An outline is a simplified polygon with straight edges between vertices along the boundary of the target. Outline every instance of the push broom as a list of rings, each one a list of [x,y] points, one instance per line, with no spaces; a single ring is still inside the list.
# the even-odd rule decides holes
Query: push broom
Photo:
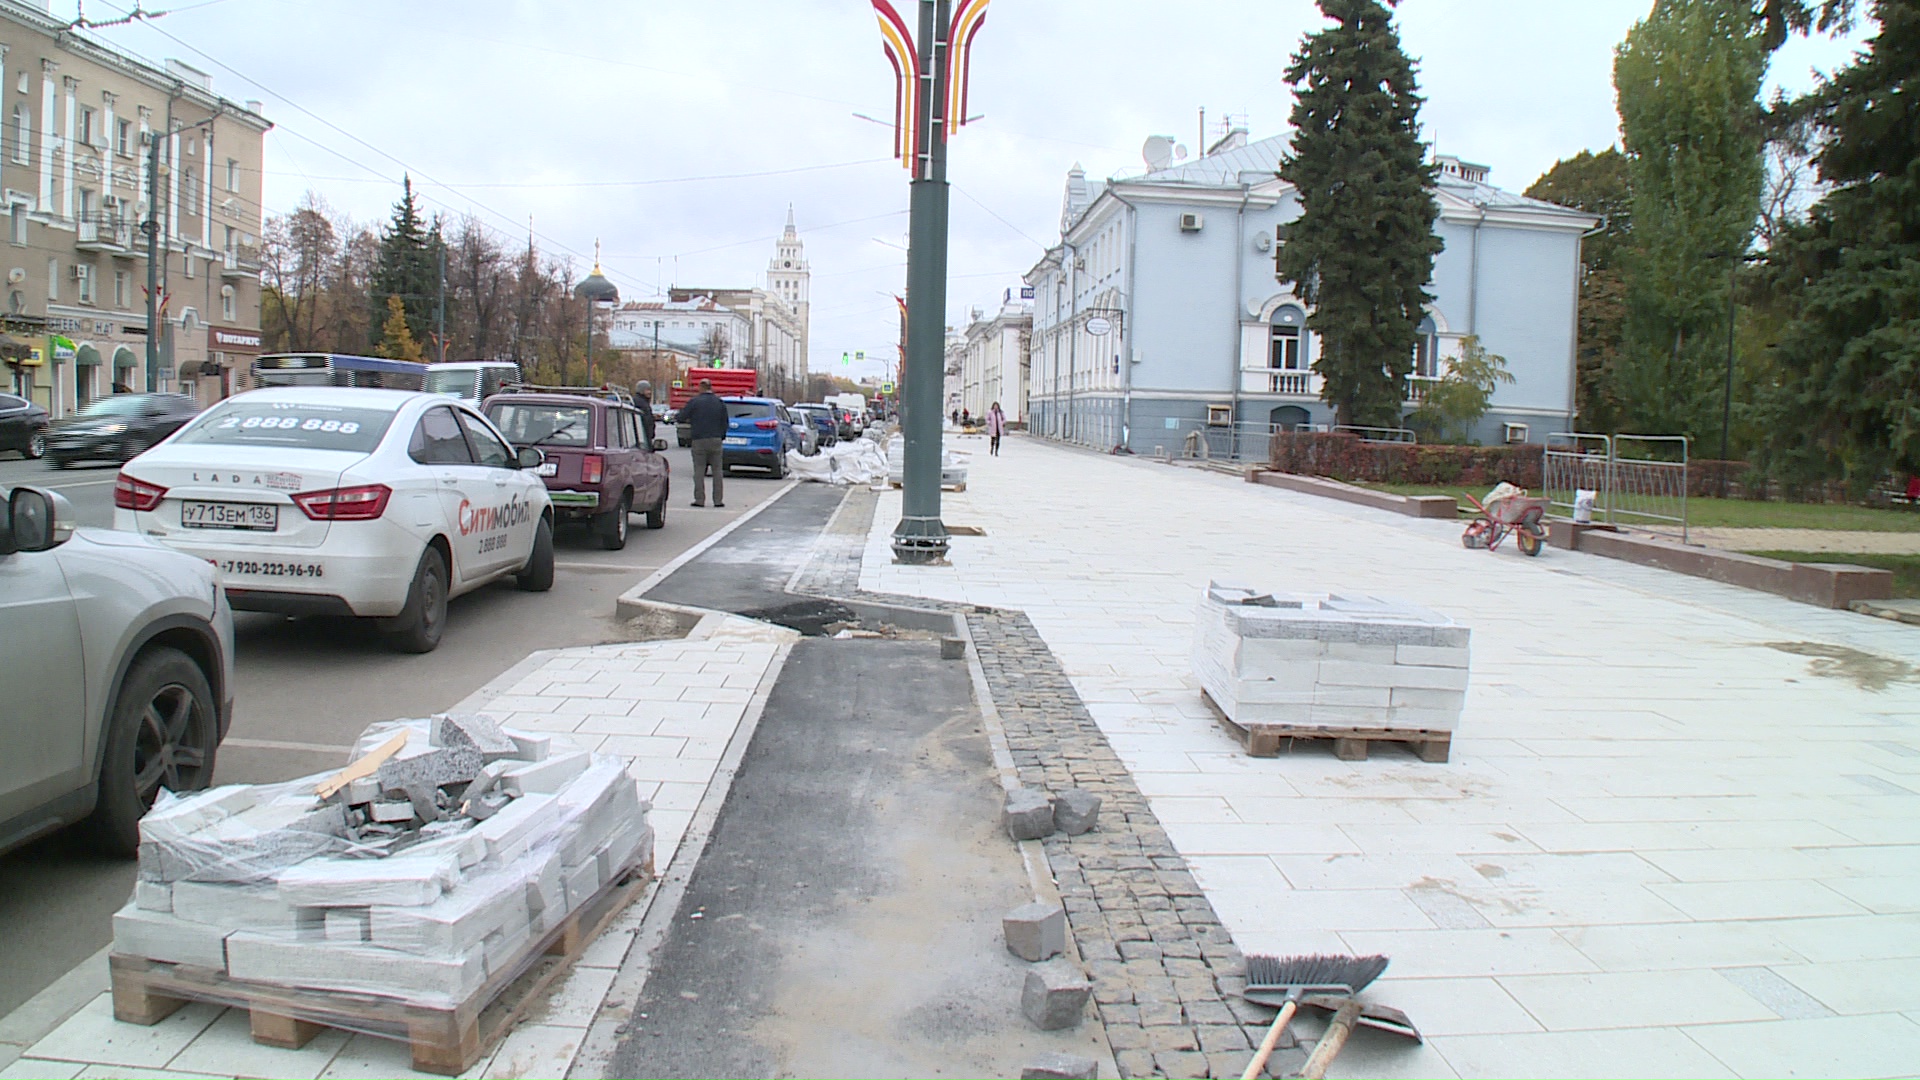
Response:
[[[1241,996],[1258,1004],[1278,1006],[1279,1010],[1262,1043],[1243,1075],[1241,1080],[1252,1080],[1263,1070],[1283,1031],[1294,1015],[1302,999],[1309,995],[1331,995],[1349,999],[1370,983],[1388,966],[1389,958],[1380,955],[1361,957],[1330,955],[1283,957],[1248,955],[1245,959],[1247,985]]]

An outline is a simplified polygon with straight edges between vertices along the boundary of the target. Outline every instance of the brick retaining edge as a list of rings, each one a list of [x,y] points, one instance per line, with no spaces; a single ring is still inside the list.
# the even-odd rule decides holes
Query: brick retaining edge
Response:
[[[1405,496],[1371,490],[1328,479],[1253,467],[1247,470],[1246,477],[1249,482],[1343,501],[1421,518],[1455,519],[1458,515],[1458,503],[1451,496]]]
[[[1549,521],[1549,543],[1556,548],[1581,551],[1766,592],[1826,608],[1846,609],[1855,601],[1891,598],[1894,583],[1891,571],[1842,563],[1796,563],[1743,553],[1676,543],[1668,540],[1635,536],[1600,527],[1578,526],[1566,521]]]

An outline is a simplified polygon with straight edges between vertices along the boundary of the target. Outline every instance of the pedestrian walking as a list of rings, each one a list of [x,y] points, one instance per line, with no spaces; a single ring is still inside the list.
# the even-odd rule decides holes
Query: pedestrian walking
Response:
[[[650,381],[642,380],[636,384],[634,391],[635,404],[640,413],[645,449],[653,450],[656,419],[651,398],[652,389]]]
[[[723,400],[713,392],[710,378],[699,381],[700,392],[690,399],[679,413],[688,422],[692,454],[694,480],[693,507],[704,507],[707,474],[711,472],[714,507],[723,507],[723,442],[729,421],[729,412]]]
[[[999,402],[995,401],[991,405],[986,418],[987,432],[990,438],[990,456],[998,456],[1002,437],[1005,431],[1006,419]]]
[[[970,410],[963,408],[961,412],[960,424],[963,428],[973,426],[973,419]]]
[[[954,426],[958,426],[960,422],[960,413],[957,408],[950,413],[950,418]]]

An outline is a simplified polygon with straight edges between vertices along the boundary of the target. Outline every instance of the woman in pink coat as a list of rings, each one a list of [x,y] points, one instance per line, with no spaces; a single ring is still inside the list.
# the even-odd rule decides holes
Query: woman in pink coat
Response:
[[[990,437],[990,456],[997,456],[1000,448],[1001,439],[1006,427],[1006,420],[1000,405],[997,401],[992,403],[987,418],[987,431]]]

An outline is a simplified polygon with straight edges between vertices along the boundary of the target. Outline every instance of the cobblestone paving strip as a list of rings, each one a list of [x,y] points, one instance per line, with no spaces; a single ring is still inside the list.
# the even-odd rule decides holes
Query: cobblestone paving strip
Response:
[[[1103,798],[1098,827],[1075,838],[1056,833],[1044,841],[1050,871],[1058,885],[1078,949],[1094,982],[1094,998],[1123,1077],[1239,1077],[1275,1012],[1242,1000],[1243,958],[1193,876],[1043,639],[1023,613],[868,592],[858,588],[862,554],[877,504],[875,492],[855,488],[822,534],[807,564],[796,574],[792,588],[805,594],[964,612],[1023,785],[1057,791],[1073,786],[1096,792]],[[1275,1077],[1297,1073],[1306,1052],[1296,1047],[1274,1053],[1266,1074]]]

